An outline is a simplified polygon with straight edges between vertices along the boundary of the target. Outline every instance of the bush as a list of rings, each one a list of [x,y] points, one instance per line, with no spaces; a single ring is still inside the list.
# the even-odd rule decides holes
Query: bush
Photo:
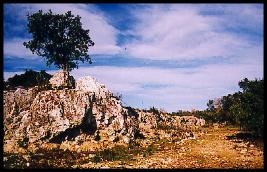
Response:
[[[146,149],[143,154],[143,157],[146,157],[152,155],[156,150],[157,152],[157,148],[153,143],[149,145]]]
[[[28,70],[26,69],[25,73],[20,75],[16,75],[8,79],[5,83],[5,87],[9,86],[12,90],[13,89],[18,86],[22,86],[25,88],[27,88],[37,86],[42,86],[49,85],[49,79],[53,76],[45,72],[45,70],[40,70],[42,71],[38,72],[32,70]]]
[[[223,96],[220,100],[219,104],[215,105],[215,101],[209,100],[208,104],[208,109],[206,110],[207,114],[205,119],[214,122],[226,122],[232,125],[239,125],[241,129],[253,132],[257,136],[263,137],[264,121],[264,106],[263,102],[264,96],[264,80],[257,80],[257,79],[250,81],[246,78],[240,81],[239,85],[243,92],[237,92],[233,94],[228,94],[227,96]]]

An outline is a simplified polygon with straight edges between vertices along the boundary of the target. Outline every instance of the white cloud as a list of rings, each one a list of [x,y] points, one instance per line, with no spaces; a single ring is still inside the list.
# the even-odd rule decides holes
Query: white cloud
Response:
[[[222,12],[223,16],[219,16],[218,21],[219,19],[221,23],[220,26],[233,28],[235,27],[239,27],[248,29],[253,30],[261,28],[261,29],[257,31],[262,31],[263,27],[263,4],[235,4],[227,5],[223,4],[225,5],[210,6],[210,8],[217,10]],[[259,27],[254,27],[257,26]]]
[[[234,9],[223,7],[226,9],[225,12],[230,14],[226,16],[202,15],[200,12],[202,6],[183,5],[181,9],[180,5],[165,6],[158,5],[154,6],[149,6],[146,8],[139,10],[135,10],[133,14],[138,21],[131,30],[126,31],[126,33],[137,37],[135,40],[128,41],[124,46],[127,47],[127,52],[130,56],[139,58],[158,59],[186,60],[191,59],[202,59],[210,57],[241,57],[247,53],[249,48],[258,47],[246,39],[229,31],[225,31],[226,19],[232,18],[234,19],[228,20],[228,25],[239,23],[246,20],[248,24],[247,17],[248,15],[250,19],[256,18],[261,14],[260,12],[256,13],[254,8],[250,8],[246,6],[246,10],[241,10],[241,14],[239,14],[237,18],[234,13],[229,12]],[[239,21],[240,17],[243,19]],[[255,23],[254,21],[250,23]]]
[[[4,55],[6,58],[10,57],[25,58],[25,57],[33,59],[38,58],[39,57],[35,54],[31,54],[33,53],[23,45],[23,41],[24,42],[30,41],[28,39],[16,38],[6,41],[4,41],[4,47],[3,52],[4,50]]]

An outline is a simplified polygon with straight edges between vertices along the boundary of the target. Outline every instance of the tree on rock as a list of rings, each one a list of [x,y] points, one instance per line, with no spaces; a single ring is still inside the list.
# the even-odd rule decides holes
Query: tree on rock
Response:
[[[89,31],[82,28],[81,18],[78,14],[76,17],[72,15],[70,10],[64,14],[53,14],[50,9],[47,13],[43,13],[41,9],[39,11],[31,15],[27,14],[28,22],[28,30],[32,35],[33,39],[22,44],[31,50],[33,54],[35,53],[39,56],[48,58],[46,64],[49,66],[53,64],[59,68],[63,69],[64,73],[64,78],[66,86],[69,86],[69,71],[75,68],[78,68],[78,63],[79,61],[92,63],[90,58],[88,54],[88,48],[94,44],[89,35]]]

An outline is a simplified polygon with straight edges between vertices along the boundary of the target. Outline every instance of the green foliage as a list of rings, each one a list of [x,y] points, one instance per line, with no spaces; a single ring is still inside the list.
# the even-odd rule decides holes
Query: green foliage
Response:
[[[17,74],[13,77],[9,78],[6,82],[6,86],[7,84],[9,88],[13,88],[18,86],[22,86],[25,88],[27,88],[37,86],[41,86],[48,85],[49,83],[49,79],[53,76],[45,72],[45,70],[40,70],[42,71],[38,72],[32,70],[28,70],[26,69],[25,73],[20,75],[17,75]]]
[[[146,111],[149,112],[150,112],[156,115],[160,114],[160,111],[156,108],[154,106],[148,110]]]
[[[28,21],[28,25],[27,25],[29,33],[32,34],[33,39],[27,42],[24,42],[23,45],[30,49],[34,55],[35,52],[38,56],[47,57],[47,65],[53,64],[62,69],[66,71],[70,71],[74,68],[78,68],[78,61],[87,62],[91,63],[91,59],[88,54],[87,55],[89,46],[93,46],[94,43],[89,36],[89,30],[85,30],[82,28],[81,17],[72,15],[70,10],[64,14],[53,14],[50,9],[48,13],[44,13],[40,10],[32,15],[27,15]]]
[[[214,100],[209,100],[207,104],[208,108],[207,109],[208,111],[215,112],[215,109]]]
[[[241,129],[246,130],[253,132],[258,136],[263,136],[264,118],[264,106],[263,102],[264,96],[264,80],[257,80],[257,79],[250,81],[246,78],[238,83],[243,92],[237,92],[233,94],[228,94],[227,96],[223,96],[220,100],[220,104],[216,106],[215,105],[213,100],[209,100],[207,104],[208,107],[206,111],[206,115],[205,119],[211,120],[213,122],[227,122],[233,125],[239,125]]]
[[[7,154],[3,152],[5,156],[5,158],[3,158],[3,167],[6,169],[21,169],[26,167],[27,160],[22,156],[18,154],[13,153]]]
[[[95,156],[94,156],[92,160],[95,162],[105,161],[109,161],[124,160],[129,160],[133,157],[129,154],[127,147],[121,146],[116,145],[115,147],[111,148],[107,148],[103,150],[97,152]]]
[[[261,136],[263,136],[264,118],[264,81],[262,80],[249,81],[246,77],[245,79],[239,82],[239,86],[243,89],[243,93],[241,99],[242,104],[240,105],[242,109],[245,113],[244,114],[244,127],[249,130],[252,131]]]
[[[97,152],[96,153],[94,157],[92,159],[93,162],[97,163],[101,161],[130,161],[133,159],[133,155],[137,155],[142,153],[144,152],[144,148],[141,147],[139,143],[131,139],[128,145],[128,146],[117,145],[111,148],[107,148]],[[153,149],[154,151],[154,148]]]
[[[194,112],[187,111],[179,110],[176,112],[171,112],[173,113],[170,115],[174,116],[190,116],[195,115],[197,114],[195,113],[199,111],[193,111]]]
[[[151,155],[158,150],[157,149],[157,148],[153,143],[149,145],[146,149],[143,154],[143,157],[146,157]]]

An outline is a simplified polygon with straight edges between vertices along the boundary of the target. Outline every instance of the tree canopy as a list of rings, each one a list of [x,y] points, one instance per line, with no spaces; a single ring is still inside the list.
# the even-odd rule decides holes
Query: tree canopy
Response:
[[[231,124],[236,124],[240,126],[240,128],[250,131],[254,132],[257,136],[263,136],[264,118],[264,80],[258,80],[256,79],[251,81],[246,78],[237,83],[242,90],[233,94],[229,94],[220,98],[220,103],[216,108],[214,100],[209,100],[207,104],[208,107],[206,111],[206,118],[210,119],[213,122],[227,122]]]
[[[64,14],[53,14],[51,10],[44,14],[42,10],[39,11],[31,15],[27,14],[28,22],[28,30],[32,35],[32,40],[23,43],[23,45],[30,49],[34,55],[35,52],[38,56],[47,57],[47,65],[49,66],[53,64],[67,72],[75,68],[78,68],[78,61],[87,62],[91,63],[91,59],[88,54],[88,48],[94,44],[89,35],[89,31],[82,28],[81,18],[79,15],[75,16],[69,11]]]

